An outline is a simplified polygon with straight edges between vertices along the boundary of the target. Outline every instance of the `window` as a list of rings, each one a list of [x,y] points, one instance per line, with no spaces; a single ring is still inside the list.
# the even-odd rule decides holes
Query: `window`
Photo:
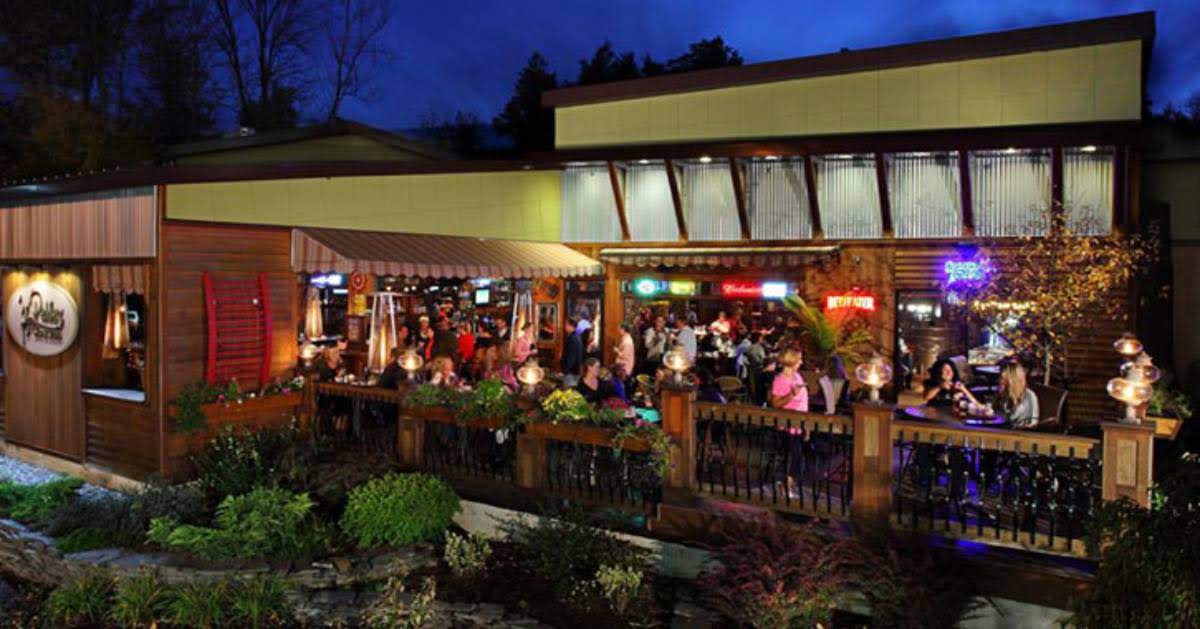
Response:
[[[622,240],[619,221],[609,173],[606,165],[569,166],[562,172],[562,215],[561,232],[563,242],[618,242]]]
[[[717,160],[706,163],[698,161],[683,163],[681,176],[682,198],[689,240],[740,240],[741,232],[729,163],[725,160]]]
[[[873,155],[830,155],[814,158],[819,213],[825,237],[829,239],[854,239],[877,238],[882,237],[882,221],[878,185]]]
[[[679,240],[679,231],[664,163],[654,163],[629,165],[626,172],[624,196],[625,194],[626,209],[632,240],[644,242],[673,242]]]
[[[1063,151],[1063,202],[1070,230],[1074,233],[1082,235],[1108,235],[1112,229],[1115,150],[1111,147],[1086,146],[1077,148],[1068,148]]]
[[[133,402],[145,402],[146,356],[146,303],[143,295],[115,292],[92,293],[98,298],[101,308],[97,316],[90,317],[86,337],[85,381],[88,392]]]
[[[1025,150],[1008,149],[999,151],[979,151],[970,153],[970,169],[975,226],[977,235],[984,237],[1043,235],[1046,230],[1046,211],[1049,206],[1051,181],[1050,164],[1050,151],[1046,149]]]
[[[747,210],[751,231],[751,238],[757,240],[803,240],[812,238],[811,214],[802,158],[792,159],[766,159],[749,161],[747,172],[748,197]]]
[[[960,237],[963,233],[960,175],[957,152],[913,152],[886,155],[887,183],[895,236],[899,238],[929,238]]]

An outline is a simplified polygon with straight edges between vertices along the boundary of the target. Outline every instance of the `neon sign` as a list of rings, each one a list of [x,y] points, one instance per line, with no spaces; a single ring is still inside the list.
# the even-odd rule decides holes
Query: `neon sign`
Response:
[[[951,285],[962,282],[973,282],[984,281],[987,277],[989,268],[985,261],[977,260],[946,260],[943,266],[943,271],[947,284]]]
[[[680,296],[692,296],[696,294],[697,290],[696,282],[683,280],[672,280],[667,283],[667,290],[671,295]]]
[[[785,282],[763,282],[761,287],[762,297],[766,299],[783,299],[787,294],[789,285]]]
[[[641,297],[651,297],[657,295],[663,291],[664,287],[661,281],[650,278],[642,278],[632,281],[632,292]]]
[[[839,294],[833,294],[825,296],[825,310],[829,311],[842,310],[840,311],[853,310],[871,312],[876,311],[876,300],[874,296],[855,291],[849,293]]]
[[[725,281],[720,284],[720,293],[723,298],[730,299],[780,299],[786,296],[789,288],[787,282],[770,281],[766,282],[738,281]]]

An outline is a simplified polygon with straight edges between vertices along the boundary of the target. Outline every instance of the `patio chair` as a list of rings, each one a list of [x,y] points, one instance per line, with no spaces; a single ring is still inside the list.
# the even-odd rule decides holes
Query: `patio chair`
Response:
[[[1065,417],[1065,409],[1068,391],[1060,388],[1047,386],[1035,383],[1029,383],[1029,389],[1037,396],[1040,416],[1038,425],[1035,430],[1039,432],[1065,432],[1067,428]]]
[[[715,383],[721,391],[723,396],[730,402],[746,402],[747,396],[747,391],[745,386],[741,380],[733,376],[720,376],[715,379]]]

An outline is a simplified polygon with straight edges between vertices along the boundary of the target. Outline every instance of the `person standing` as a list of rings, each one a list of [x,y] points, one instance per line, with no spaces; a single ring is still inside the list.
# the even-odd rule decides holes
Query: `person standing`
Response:
[[[624,322],[620,327],[621,332],[620,336],[620,340],[616,348],[617,352],[616,363],[623,367],[625,374],[633,374],[636,362],[635,351],[635,347],[631,332],[631,326]]]
[[[522,364],[534,354],[535,335],[534,324],[531,322],[526,322],[521,330],[518,334],[513,346],[513,359],[518,365]]]
[[[495,343],[509,343],[511,339],[511,331],[506,318],[502,316],[496,319],[495,324],[495,330],[492,336]]]
[[[651,374],[661,364],[668,340],[668,335],[665,327],[666,322],[662,315],[654,318],[653,325],[645,330],[643,337],[643,343],[645,351],[647,369]]]
[[[563,352],[561,362],[564,386],[570,388],[579,383],[580,369],[583,359],[584,350],[582,338],[577,329],[577,323],[572,317],[566,321],[564,329],[565,333]]]
[[[809,408],[808,401],[808,393],[805,382],[798,372],[803,356],[799,350],[787,349],[778,359],[780,370],[775,377],[770,392],[770,404],[772,408],[794,411],[807,412]],[[798,479],[803,459],[802,452],[804,437],[802,428],[788,429],[791,454],[787,472],[786,489],[790,495],[799,497],[799,484]]]
[[[676,343],[683,348],[684,353],[688,360],[689,364],[695,364],[697,352],[697,339],[695,331],[691,326],[689,321],[685,317],[681,317],[676,320]]]

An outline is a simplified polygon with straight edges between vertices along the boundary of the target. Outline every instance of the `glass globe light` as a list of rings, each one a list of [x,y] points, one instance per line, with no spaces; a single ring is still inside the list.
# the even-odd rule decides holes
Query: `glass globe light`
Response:
[[[1120,337],[1114,344],[1114,349],[1120,354],[1128,359],[1131,359],[1143,352],[1143,345],[1133,334],[1127,332]]]
[[[893,369],[880,354],[876,353],[867,361],[857,366],[855,370],[855,378],[870,390],[869,401],[874,402],[879,402],[879,390],[892,380]]]
[[[402,353],[399,362],[400,367],[406,371],[409,380],[415,379],[415,373],[420,370],[424,363],[424,359],[414,349],[410,348]]]
[[[536,359],[530,358],[518,370],[516,375],[517,379],[524,386],[526,393],[531,394],[535,391],[537,386],[544,380],[545,372],[538,364]]]
[[[1126,411],[1123,422],[1133,424],[1141,424],[1141,419],[1137,408],[1149,400],[1152,394],[1152,385],[1160,376],[1160,370],[1152,364],[1152,359],[1147,354],[1141,353],[1134,359],[1122,365],[1120,377],[1111,379],[1107,384],[1106,389],[1110,396],[1126,405]]]
[[[316,358],[320,352],[319,348],[314,344],[310,342],[306,342],[301,348],[299,352],[299,356],[305,368],[311,368]]]
[[[675,347],[666,353],[663,359],[664,365],[669,369],[674,372],[673,382],[678,385],[682,380],[682,374],[688,370],[691,366],[686,354],[682,347]]]

